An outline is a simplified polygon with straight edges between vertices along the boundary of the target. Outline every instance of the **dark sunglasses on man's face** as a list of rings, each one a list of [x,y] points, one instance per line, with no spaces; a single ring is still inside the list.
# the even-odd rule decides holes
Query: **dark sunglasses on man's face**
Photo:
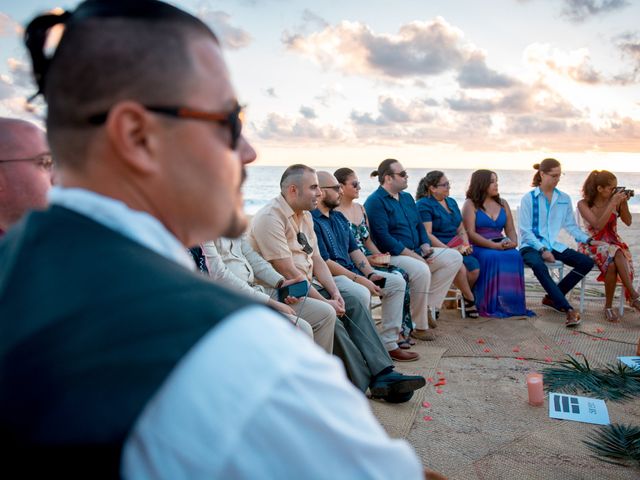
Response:
[[[319,188],[324,189],[330,189],[336,191],[334,192],[339,192],[341,188],[341,186],[339,185],[335,185],[333,186],[324,186]]]
[[[305,234],[301,232],[297,233],[297,239],[298,243],[304,248],[302,248],[303,252],[309,255],[313,252],[313,249],[309,243],[307,239]]]
[[[216,123],[228,127],[230,132],[230,149],[235,150],[238,145],[238,141],[241,135],[242,129],[243,111],[241,105],[237,104],[230,112],[210,112],[184,107],[143,106],[145,109],[151,112],[166,115],[180,119],[188,119],[204,121]],[[105,112],[90,116],[87,121],[93,125],[101,125],[105,122],[110,112]]]
[[[408,175],[406,171],[407,170],[404,170],[400,172],[392,172],[392,175],[397,175],[403,178],[406,178]]]

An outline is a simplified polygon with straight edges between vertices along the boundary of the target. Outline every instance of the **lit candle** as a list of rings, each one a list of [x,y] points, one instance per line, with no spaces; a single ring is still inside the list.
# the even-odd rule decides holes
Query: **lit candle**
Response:
[[[529,404],[533,406],[542,406],[544,403],[543,378],[541,374],[537,373],[531,373],[526,376],[526,381],[528,390]]]

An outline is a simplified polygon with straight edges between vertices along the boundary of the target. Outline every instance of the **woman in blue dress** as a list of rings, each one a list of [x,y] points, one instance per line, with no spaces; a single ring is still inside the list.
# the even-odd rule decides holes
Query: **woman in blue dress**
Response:
[[[532,316],[534,313],[526,309],[524,281],[524,266],[522,258],[517,249],[517,236],[511,211],[506,200],[500,198],[498,190],[498,179],[496,173],[489,170],[477,170],[472,174],[463,209],[463,219],[469,238],[474,246],[472,254],[480,262],[480,275],[475,286],[475,290],[478,307],[481,316],[490,317]]]
[[[442,171],[432,171],[420,180],[416,194],[416,205],[432,245],[436,247],[457,249],[463,256],[463,263],[454,280],[454,284],[461,291],[465,305],[465,312],[467,317],[478,318],[478,313],[473,292],[473,288],[479,275],[479,263],[471,254],[472,249],[462,221],[462,217],[456,201],[449,196],[450,188],[450,183]]]

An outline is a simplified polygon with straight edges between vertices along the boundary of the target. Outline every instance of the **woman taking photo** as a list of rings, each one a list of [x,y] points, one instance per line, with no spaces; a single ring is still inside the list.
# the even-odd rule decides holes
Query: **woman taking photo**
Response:
[[[499,197],[497,173],[489,170],[477,170],[472,174],[463,209],[464,223],[469,238],[474,246],[472,254],[480,263],[480,275],[476,284],[475,290],[480,316],[501,318],[534,314],[526,309],[524,282],[524,266],[521,256],[516,249],[517,239],[512,213],[507,202]]]
[[[416,205],[432,245],[433,247],[456,248],[463,256],[463,263],[454,280],[455,286],[461,291],[465,305],[465,313],[467,317],[478,318],[478,311],[476,306],[475,297],[472,290],[477,280],[479,273],[479,264],[477,259],[470,255],[472,250],[462,220],[462,216],[456,201],[449,196],[450,188],[450,182],[442,171],[432,171],[420,180],[416,194]]]
[[[620,319],[617,310],[612,308],[612,302],[618,277],[623,285],[626,298],[633,308],[640,311],[640,300],[638,292],[634,289],[633,284],[634,273],[631,254],[628,245],[622,241],[617,231],[617,222],[618,216],[627,226],[631,226],[632,218],[628,205],[631,191],[617,188],[617,177],[609,171],[591,171],[583,186],[583,199],[578,202],[577,207],[586,229],[593,239],[605,242],[601,245],[590,245],[579,242],[578,251],[587,255],[593,259],[601,272],[597,279],[605,283],[605,301],[604,316],[607,321],[615,322]]]

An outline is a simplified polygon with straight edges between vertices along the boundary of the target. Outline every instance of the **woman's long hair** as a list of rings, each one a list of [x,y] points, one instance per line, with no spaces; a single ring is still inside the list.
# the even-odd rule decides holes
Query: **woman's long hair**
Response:
[[[444,175],[443,171],[430,171],[424,177],[420,179],[417,189],[415,199],[417,200],[424,197],[431,196],[431,193],[429,187],[436,187]]]
[[[589,208],[591,208],[594,204],[595,199],[598,194],[597,187],[606,187],[615,182],[618,182],[616,176],[611,172],[604,170],[599,171],[595,170],[589,174],[584,183],[582,189],[582,196],[586,201]]]
[[[561,165],[559,161],[553,158],[545,158],[541,163],[537,163],[533,165],[533,169],[536,170],[532,182],[532,186],[535,187],[539,186],[541,183],[541,177],[540,172],[547,173],[554,168],[560,167]]]
[[[471,200],[475,207],[478,209],[484,210],[483,204],[487,198],[487,190],[491,183],[492,174],[498,176],[492,170],[481,169],[473,172],[471,177],[469,186],[466,193],[466,198]],[[501,206],[504,204],[498,195],[491,197]]]

